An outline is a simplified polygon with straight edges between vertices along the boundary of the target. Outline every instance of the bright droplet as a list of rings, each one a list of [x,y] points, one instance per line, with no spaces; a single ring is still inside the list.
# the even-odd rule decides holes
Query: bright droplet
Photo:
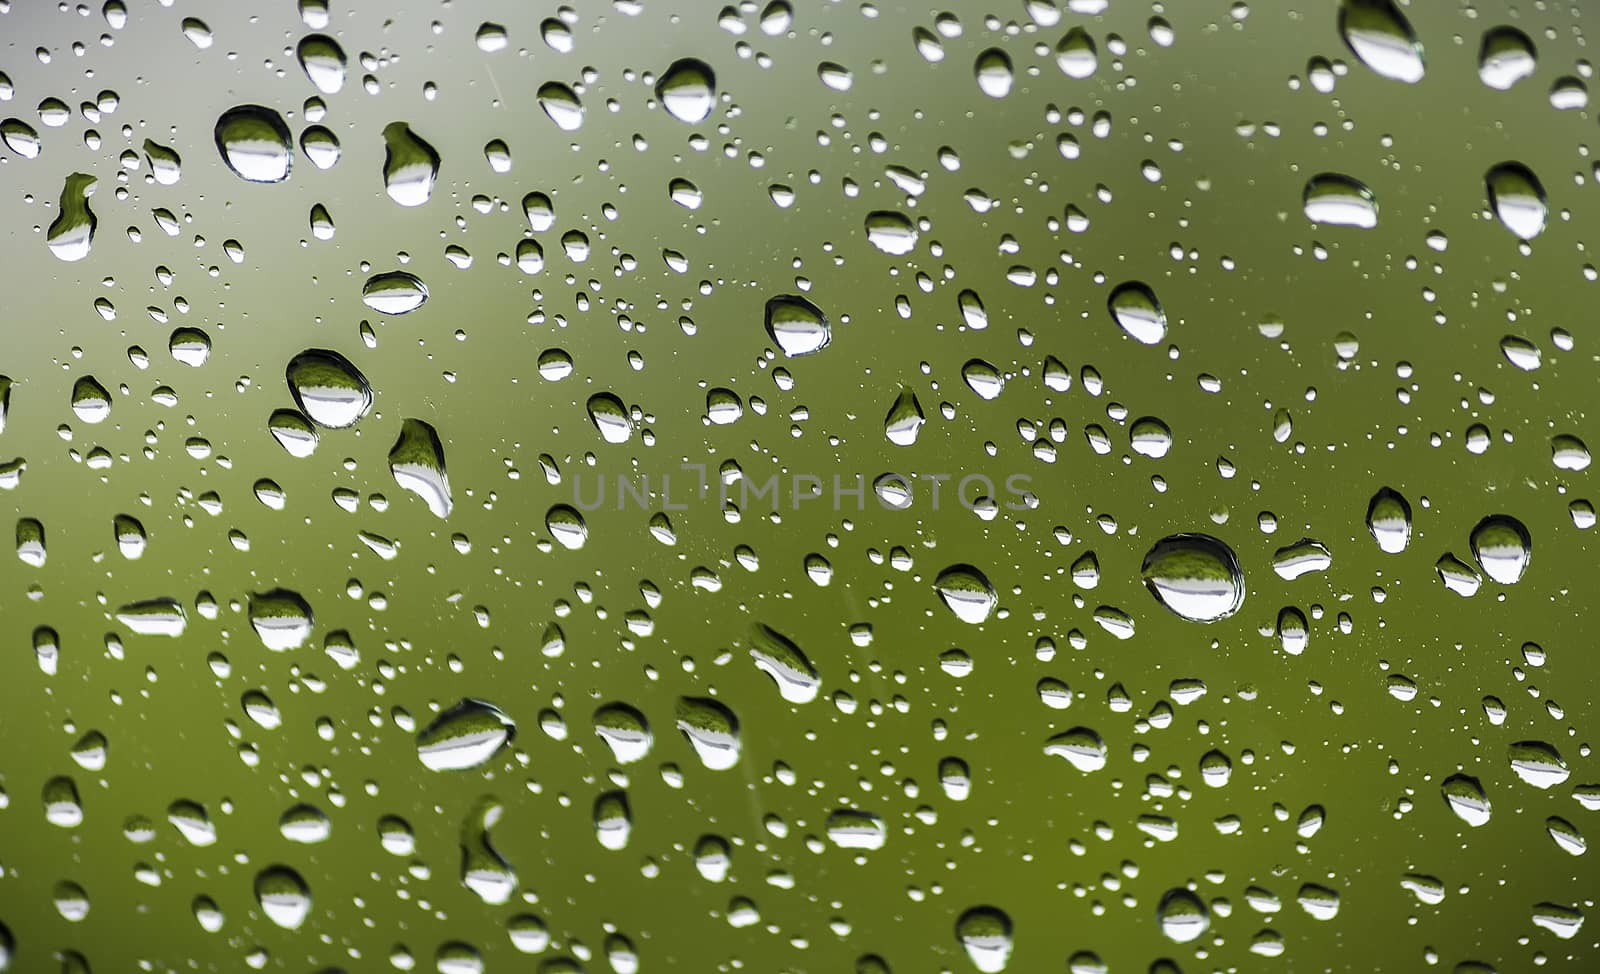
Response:
[[[416,743],[418,758],[431,771],[464,770],[478,767],[489,761],[501,747],[514,738],[516,724],[493,703],[467,697],[439,715],[418,736]]]
[[[1535,48],[1531,39],[1519,29],[1508,26],[1498,26],[1484,32],[1480,46],[1478,71],[1480,79],[1486,86],[1500,91],[1508,90],[1521,80],[1533,74],[1537,66]]]
[[[1491,816],[1491,805],[1478,779],[1464,774],[1456,774],[1448,777],[1441,783],[1441,793],[1451,811],[1468,826],[1477,827],[1487,824]]]
[[[683,58],[674,62],[662,73],[655,90],[657,98],[668,113],[685,124],[697,124],[706,120],[715,107],[716,91],[715,73],[709,65],[695,58]]]
[[[442,518],[449,516],[453,506],[451,491],[445,464],[444,448],[435,428],[425,421],[407,417],[403,422],[401,431],[388,456],[391,474],[398,485],[422,498],[435,516]]]
[[[738,763],[742,747],[739,722],[731,710],[718,701],[707,698],[684,697],[679,700],[676,710],[676,725],[692,747],[704,766],[712,770],[727,770]]]
[[[311,893],[306,883],[294,869],[283,865],[272,865],[257,874],[254,884],[255,896],[263,912],[271,922],[282,928],[290,930],[298,929],[306,920],[312,905]]]
[[[1158,602],[1179,617],[1195,622],[1210,623],[1232,616],[1241,607],[1246,593],[1242,570],[1232,549],[1219,539],[1204,534],[1188,533],[1169,536],[1157,542],[1145,556],[1141,570],[1145,585]]]
[[[411,312],[422,306],[428,298],[428,290],[424,282],[414,275],[402,270],[375,275],[369,279],[363,287],[362,295],[363,303],[382,314],[401,315]]]
[[[997,907],[979,906],[965,911],[958,919],[955,926],[955,935],[974,967],[984,974],[997,974],[1006,970],[1014,949],[1013,928],[1011,918]]]
[[[1409,22],[1392,0],[1343,0],[1338,17],[1338,29],[1346,44],[1362,63],[1379,75],[1390,79],[1414,84],[1420,81],[1425,73],[1422,47]]]
[[[993,612],[998,602],[996,591],[982,571],[970,564],[957,564],[944,569],[935,580],[935,588],[946,606],[961,621],[974,625],[984,623]]]
[[[320,34],[309,34],[297,44],[297,56],[301,66],[308,78],[322,94],[334,94],[340,91],[345,83],[347,58],[341,46],[331,37]]]
[[[866,233],[870,243],[883,253],[895,256],[908,254],[915,248],[919,235],[915,223],[903,214],[893,211],[873,211],[867,215],[865,222]]]
[[[248,616],[251,624],[264,646],[273,651],[283,651],[300,648],[309,638],[315,621],[310,605],[296,592],[281,587],[266,592],[251,594],[249,601]]]
[[[366,415],[372,404],[372,390],[366,379],[356,366],[339,353],[323,349],[308,349],[291,359],[286,370],[286,380],[295,403],[306,416],[323,427],[341,429],[353,426]]]
[[[1397,554],[1405,550],[1409,543],[1412,529],[1412,510],[1407,500],[1397,492],[1385,486],[1374,495],[1369,503],[1366,518],[1368,531],[1384,553]]]
[[[1122,283],[1112,291],[1108,299],[1108,309],[1114,321],[1131,337],[1142,344],[1153,345],[1163,341],[1167,331],[1167,320],[1162,307],[1156,296],[1149,286],[1137,281]]]
[[[814,354],[827,346],[831,339],[831,328],[828,316],[807,298],[796,295],[779,295],[768,300],[765,306],[765,325],[768,335],[787,357],[796,357]]]
[[[1526,166],[1519,162],[1509,161],[1494,166],[1486,173],[1485,182],[1489,204],[1501,224],[1522,240],[1530,240],[1540,235],[1545,227],[1548,214],[1546,193],[1537,176]]]
[[[58,214],[48,228],[46,242],[53,255],[64,261],[71,262],[81,260],[89,255],[98,220],[88,204],[88,199],[94,192],[98,182],[95,177],[84,173],[72,173],[65,180],[60,198]]]
[[[1473,556],[1485,573],[1494,581],[1506,585],[1514,584],[1520,580],[1531,559],[1531,538],[1526,527],[1518,519],[1501,514],[1486,517],[1475,526],[1470,535],[1470,542]]]
[[[238,177],[252,182],[273,183],[289,178],[293,156],[291,134],[282,116],[275,110],[258,105],[246,104],[230,109],[219,118],[214,131],[214,140],[226,164]]]
[[[1322,224],[1370,229],[1376,226],[1378,221],[1378,204],[1368,186],[1353,178],[1339,173],[1323,173],[1312,177],[1307,183],[1303,193],[1303,205],[1307,219]]]
[[[413,207],[425,204],[431,196],[442,160],[432,145],[414,133],[406,122],[389,123],[383,130],[386,150],[383,175],[386,192],[392,200],[402,206]]]

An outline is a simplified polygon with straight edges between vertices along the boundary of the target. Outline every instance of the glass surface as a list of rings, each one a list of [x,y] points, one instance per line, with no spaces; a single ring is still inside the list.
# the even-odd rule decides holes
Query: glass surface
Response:
[[[3,568],[9,651],[0,662],[0,968],[20,972],[697,972],[1594,971],[1599,874],[1584,844],[1598,807],[1592,486],[1596,193],[1588,4],[1035,0],[922,7],[859,2],[368,3],[0,2],[0,199],[8,344],[0,372],[0,487],[16,521],[17,558]]]

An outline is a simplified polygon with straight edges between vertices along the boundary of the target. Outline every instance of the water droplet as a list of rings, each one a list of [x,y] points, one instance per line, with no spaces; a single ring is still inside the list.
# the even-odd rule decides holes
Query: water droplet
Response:
[[[395,271],[372,276],[363,287],[362,294],[363,302],[370,308],[383,314],[402,315],[413,311],[422,306],[428,298],[428,290],[424,282],[414,275],[403,271]]]
[[[493,758],[496,753],[515,736],[516,724],[494,704],[474,698],[465,698],[440,714],[417,737],[416,746],[418,756],[424,766],[433,771],[464,770],[479,767]]]
[[[588,525],[580,513],[573,507],[563,504],[556,504],[548,510],[545,519],[545,526],[555,540],[568,550],[581,549],[588,540]]]
[[[1508,585],[1519,582],[1531,559],[1531,538],[1525,526],[1515,518],[1502,514],[1486,517],[1475,526],[1470,535],[1470,542],[1473,556],[1486,574],[1497,583]]]
[[[1164,421],[1156,417],[1147,416],[1138,418],[1131,423],[1129,429],[1130,446],[1133,452],[1145,457],[1156,459],[1164,458],[1171,448],[1173,440],[1171,431]]]
[[[87,202],[93,194],[98,182],[91,174],[72,173],[66,179],[61,193],[58,214],[47,229],[46,242],[53,255],[62,261],[73,262],[83,259],[89,255],[97,225],[97,219]]]
[[[1093,76],[1098,68],[1098,55],[1096,45],[1092,37],[1081,27],[1073,27],[1061,38],[1056,47],[1055,55],[1058,68],[1069,78],[1080,80]]]
[[[1582,471],[1590,465],[1591,458],[1584,441],[1570,434],[1559,434],[1551,438],[1552,463],[1558,469],[1573,471]]]
[[[1053,736],[1044,745],[1045,755],[1063,758],[1080,771],[1087,773],[1099,771],[1105,767],[1108,757],[1107,746],[1098,733],[1089,728],[1080,726]]]
[[[421,419],[405,418],[401,431],[388,456],[389,468],[394,479],[398,485],[422,498],[435,516],[445,518],[451,513],[453,502],[445,462],[444,447],[434,427]]]
[[[970,564],[955,564],[943,570],[936,579],[934,585],[945,605],[961,621],[975,625],[986,622],[997,606],[998,598],[996,592],[983,572]]]
[[[714,109],[716,97],[715,73],[707,63],[694,58],[682,58],[672,63],[662,74],[656,85],[656,97],[668,113],[681,122],[692,125],[705,121]]]
[[[1540,235],[1545,227],[1548,213],[1545,191],[1537,176],[1526,166],[1519,162],[1509,161],[1498,164],[1487,171],[1485,179],[1489,205],[1502,224],[1515,235],[1524,240],[1531,240]]]
[[[537,101],[548,117],[563,131],[575,131],[582,126],[584,117],[584,108],[578,96],[570,87],[558,82],[551,81],[542,85],[537,91]]]
[[[796,357],[813,354],[825,348],[831,340],[831,325],[828,316],[807,298],[796,295],[779,295],[768,300],[765,306],[765,323],[767,334],[787,357]]]
[[[1338,26],[1345,43],[1361,62],[1379,75],[1389,79],[1415,84],[1423,78],[1425,71],[1422,47],[1409,22],[1392,0],[1343,0],[1339,13]]]
[[[94,424],[102,423],[110,416],[112,409],[110,394],[91,374],[79,377],[75,382],[71,394],[71,407],[76,416],[84,422]]]
[[[1004,389],[1006,378],[995,365],[983,359],[975,358],[967,361],[962,368],[963,379],[971,390],[984,400],[992,400],[998,397]]]
[[[908,254],[916,247],[919,235],[915,224],[906,215],[893,211],[873,211],[865,218],[865,228],[868,239],[877,249],[886,254],[896,256]]]
[[[1168,890],[1162,897],[1157,908],[1157,917],[1163,934],[1175,943],[1191,943],[1206,933],[1210,925],[1209,911],[1196,894],[1185,888],[1179,887]]]
[[[303,458],[310,456],[315,450],[320,440],[320,436],[309,420],[297,411],[289,409],[274,410],[268,421],[268,430],[284,450],[294,457]]]
[[[1575,907],[1549,902],[1541,902],[1532,906],[1531,923],[1553,934],[1563,940],[1569,940],[1577,936],[1584,924],[1585,916],[1581,910]]]
[[[904,447],[914,445],[925,422],[925,415],[915,393],[908,389],[902,389],[886,415],[884,422],[884,432],[887,439],[895,445]]]
[[[1306,574],[1327,570],[1332,564],[1332,556],[1330,550],[1322,542],[1309,538],[1303,538],[1296,542],[1275,550],[1272,561],[1273,569],[1284,580],[1293,580]]]
[[[341,429],[353,426],[366,415],[372,404],[372,392],[367,380],[355,365],[337,352],[323,349],[308,349],[291,359],[286,370],[286,380],[295,403],[308,418],[326,428]]]
[[[955,923],[955,935],[974,967],[985,974],[998,974],[1006,969],[1014,949],[1013,925],[1010,917],[1000,909],[989,906],[979,906],[966,910]]]
[[[1435,565],[1436,571],[1446,588],[1463,597],[1470,597],[1476,594],[1482,583],[1482,578],[1473,567],[1463,562],[1452,553],[1447,552],[1438,559]]]
[[[708,882],[719,883],[726,879],[731,867],[731,852],[728,842],[719,836],[707,834],[700,837],[696,842],[693,853],[697,870]]]
[[[214,129],[215,142],[226,164],[236,175],[250,182],[273,183],[289,178],[293,158],[291,134],[282,116],[272,109],[257,105],[247,104],[230,109],[221,115]]]
[[[62,828],[75,828],[82,824],[85,815],[75,783],[71,778],[64,776],[56,776],[47,780],[42,789],[41,796],[46,821],[50,824]]]
[[[332,828],[330,819],[322,810],[312,805],[301,803],[290,807],[279,818],[279,832],[286,840],[300,844],[318,844],[326,841],[331,835]]]
[[[1483,83],[1491,88],[1502,91],[1510,89],[1519,81],[1533,74],[1536,68],[1536,52],[1532,40],[1519,29],[1508,26],[1497,26],[1484,32],[1480,46],[1478,72]]]
[[[1297,608],[1290,606],[1280,610],[1277,620],[1276,632],[1283,650],[1288,655],[1297,656],[1304,652],[1309,642],[1309,626],[1303,613]]]
[[[33,159],[39,157],[42,147],[42,143],[37,131],[32,126],[20,119],[12,117],[0,121],[0,139],[9,150],[26,159]]]
[[[1167,320],[1161,305],[1151,288],[1143,283],[1134,281],[1118,285],[1111,293],[1108,299],[1108,309],[1114,321],[1131,337],[1142,344],[1153,345],[1163,341],[1167,332]]]
[[[1491,805],[1478,779],[1464,774],[1453,774],[1441,783],[1441,792],[1449,808],[1457,817],[1470,826],[1477,827],[1487,824],[1491,815]]]
[[[176,637],[183,633],[187,624],[186,611],[180,603],[170,598],[157,598],[123,605],[116,613],[117,621],[138,635],[158,635]]]
[[[248,617],[251,624],[264,646],[273,651],[285,651],[301,647],[309,639],[314,622],[314,617],[310,605],[296,592],[281,587],[262,593],[253,593],[249,599]]]
[[[1002,98],[1008,95],[1013,87],[1014,79],[1012,61],[1005,52],[997,48],[990,48],[980,53],[976,61],[975,69],[976,80],[980,90],[991,98]]]
[[[342,152],[342,147],[336,135],[324,126],[316,125],[306,128],[302,133],[300,139],[301,149],[314,166],[325,171],[332,168],[340,159]]]
[[[423,205],[430,199],[441,163],[441,157],[431,144],[421,138],[404,122],[397,121],[387,124],[383,130],[386,151],[383,172],[385,189],[390,198],[401,206],[412,207]]]
[[[633,423],[625,407],[619,398],[607,391],[590,396],[586,407],[589,418],[604,440],[613,444],[627,442],[633,433]]]
[[[841,808],[830,813],[826,825],[826,835],[837,847],[848,849],[875,850],[882,848],[887,839],[887,829],[881,817],[868,811]]]
[[[484,903],[490,905],[501,905],[510,901],[519,884],[518,876],[510,864],[491,843],[490,831],[499,821],[505,809],[494,797],[485,797],[478,802],[465,818],[460,833],[460,882]]]
[[[653,736],[646,718],[636,709],[624,703],[614,702],[602,706],[595,711],[593,718],[595,733],[608,745],[618,763],[627,764],[641,760],[649,754],[653,746]]]
[[[254,885],[256,899],[267,918],[282,929],[297,930],[304,922],[309,914],[312,904],[311,892],[299,873],[286,865],[272,865],[257,874]]]
[[[1199,533],[1186,533],[1167,537],[1157,542],[1145,556],[1141,570],[1144,583],[1156,600],[1176,615],[1190,621],[1209,623],[1229,617],[1241,607],[1246,593],[1243,573],[1235,554],[1228,545],[1216,538]]]
[[[676,726],[688,741],[706,768],[713,770],[727,770],[738,763],[742,746],[739,723],[732,711],[720,702],[707,698],[681,697],[676,708]]]
[[[810,661],[799,647],[784,635],[762,624],[757,624],[752,637],[751,655],[757,668],[772,678],[784,700],[794,703],[808,703],[815,699],[820,690],[821,680]]]
[[[1399,493],[1388,487],[1382,487],[1370,500],[1366,517],[1368,531],[1383,552],[1393,554],[1403,552],[1409,544],[1412,527],[1412,511],[1408,501]]]
[[[1565,782],[1570,774],[1568,766],[1557,750],[1551,745],[1542,741],[1527,740],[1514,743],[1509,747],[1509,759],[1513,770],[1522,781],[1541,789],[1548,789]]]
[[[1312,177],[1306,184],[1303,194],[1303,205],[1307,219],[1315,223],[1337,226],[1347,226],[1367,229],[1375,227],[1378,221],[1378,204],[1370,189],[1363,183],[1351,177],[1337,173],[1323,173]]]
[[[307,77],[320,92],[331,95],[339,92],[345,84],[347,58],[341,46],[331,37],[321,34],[309,34],[297,44],[298,60]]]

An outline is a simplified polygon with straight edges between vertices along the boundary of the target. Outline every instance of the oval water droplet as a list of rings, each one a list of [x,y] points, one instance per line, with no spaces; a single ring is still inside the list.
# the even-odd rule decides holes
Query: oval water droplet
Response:
[[[1096,44],[1091,36],[1081,27],[1073,27],[1061,38],[1056,47],[1055,56],[1058,67],[1069,78],[1080,80],[1093,76],[1098,68],[1098,56]]]
[[[1089,728],[1080,726],[1053,736],[1044,744],[1045,755],[1062,758],[1079,770],[1086,773],[1096,772],[1104,768],[1108,758],[1107,746],[1098,733]]]
[[[898,212],[881,210],[869,213],[865,220],[865,229],[869,242],[883,253],[894,256],[906,255],[915,249],[919,236],[917,228],[910,218]]]
[[[1449,808],[1460,820],[1473,827],[1480,827],[1490,820],[1492,809],[1488,798],[1477,778],[1463,774],[1455,774],[1446,778],[1441,785],[1441,793]]]
[[[1149,286],[1136,281],[1119,284],[1111,293],[1108,299],[1108,309],[1115,323],[1131,337],[1142,344],[1151,345],[1157,344],[1165,338],[1167,330],[1167,320],[1162,307],[1154,292]]]
[[[733,712],[720,702],[707,698],[681,697],[676,708],[676,725],[706,768],[713,770],[727,770],[738,763],[742,746],[739,723]]]
[[[501,748],[514,738],[516,726],[512,719],[491,702],[473,698],[465,698],[440,714],[418,735],[416,743],[417,755],[422,764],[431,771],[464,770],[475,768],[487,763]]]
[[[1548,789],[1564,783],[1570,775],[1569,767],[1555,747],[1543,741],[1528,740],[1511,743],[1509,750],[1509,760],[1513,770],[1522,781],[1541,789]]]
[[[695,58],[682,58],[672,63],[662,74],[656,85],[656,97],[668,113],[681,122],[692,125],[705,121],[714,110],[716,98],[715,73],[707,63]]]
[[[1307,182],[1303,192],[1303,205],[1306,217],[1314,223],[1370,229],[1378,223],[1378,204],[1371,190],[1362,182],[1343,174],[1330,172],[1316,175]]]
[[[295,403],[308,418],[325,428],[342,429],[352,427],[367,414],[372,404],[372,390],[365,377],[355,365],[339,353],[324,349],[308,349],[291,358],[286,370],[286,380]]]
[[[838,809],[829,814],[825,829],[828,838],[836,847],[848,849],[873,850],[882,848],[887,839],[887,829],[881,817],[870,812],[853,809]]]
[[[542,85],[537,91],[537,103],[561,131],[577,131],[583,124],[585,110],[577,94],[568,86],[559,82],[551,81]]]
[[[375,275],[369,278],[362,289],[362,301],[370,308],[383,314],[401,315],[414,311],[423,305],[428,298],[428,289],[423,281],[409,272],[395,271]]]
[[[831,340],[831,325],[828,316],[807,298],[797,295],[779,295],[768,300],[765,306],[765,327],[770,338],[787,357],[796,357],[813,354],[825,348]]]
[[[653,746],[653,736],[646,718],[636,709],[624,703],[614,702],[602,706],[595,711],[593,719],[596,734],[606,743],[619,763],[626,764],[641,760],[649,754]]]
[[[1010,57],[1003,51],[997,48],[989,48],[977,56],[974,70],[979,89],[991,98],[1003,98],[1009,94],[1014,84],[1013,66]]]
[[[1196,894],[1186,888],[1179,887],[1167,891],[1162,897],[1157,907],[1157,917],[1163,934],[1175,943],[1191,943],[1206,933],[1210,925],[1209,911]]]
[[[84,422],[94,424],[100,423],[109,418],[112,410],[112,403],[109,392],[91,375],[84,375],[75,380],[71,395],[71,407],[75,415]]]
[[[271,922],[284,929],[297,930],[305,921],[313,904],[310,889],[297,871],[285,865],[273,865],[259,872],[254,880],[254,893],[261,910]]]
[[[1244,576],[1235,554],[1227,544],[1212,536],[1196,533],[1185,533],[1167,537],[1157,542],[1145,556],[1141,570],[1145,585],[1158,602],[1179,617],[1191,621],[1208,623],[1227,618],[1239,610],[1246,594]]]
[[[342,47],[331,37],[321,34],[309,34],[297,44],[297,55],[299,62],[307,77],[320,92],[331,95],[339,92],[345,84],[347,59]]]
[[[1415,84],[1425,75],[1423,49],[1410,23],[1392,0],[1342,0],[1338,18],[1338,29],[1346,44],[1361,62],[1379,75],[1389,79]]]
[[[602,392],[591,396],[588,401],[586,407],[590,420],[606,442],[615,444],[628,441],[633,434],[633,423],[626,408],[618,397],[608,392]]]
[[[434,515],[441,518],[448,517],[454,505],[445,462],[444,447],[434,427],[421,419],[405,418],[402,424],[402,429],[388,455],[390,473],[398,485],[422,498]]]
[[[183,606],[174,599],[166,598],[157,598],[123,605],[116,613],[117,621],[138,635],[158,635],[175,637],[183,634],[187,624],[187,615]]]
[[[884,432],[886,437],[892,444],[903,447],[915,444],[926,419],[920,403],[914,392],[908,389],[902,389],[886,414],[884,422]]]
[[[239,177],[251,182],[270,183],[281,182],[289,177],[293,158],[291,134],[282,116],[274,110],[260,105],[246,104],[228,110],[219,117],[214,130],[214,140],[227,166]]]
[[[1332,552],[1320,541],[1310,538],[1303,538],[1298,541],[1278,549],[1274,552],[1272,563],[1275,573],[1285,580],[1293,580],[1309,573],[1325,571],[1332,565]]]
[[[1518,520],[1508,515],[1494,515],[1484,519],[1473,529],[1470,540],[1474,557],[1487,575],[1496,582],[1503,584],[1515,584],[1525,572],[1531,557],[1531,538],[1525,526]]]
[[[1006,970],[1014,949],[1014,939],[1012,921],[1004,911],[991,906],[979,906],[966,910],[955,922],[955,936],[975,968],[984,974],[997,974]]]
[[[1516,236],[1524,240],[1531,240],[1540,235],[1545,227],[1548,214],[1546,193],[1538,178],[1527,166],[1514,160],[1497,164],[1486,173],[1485,181],[1489,205],[1501,223]]]
[[[955,564],[941,571],[933,585],[948,609],[961,621],[975,625],[986,622],[998,604],[997,593],[983,572],[970,564]]]
[[[299,648],[309,639],[314,623],[314,616],[310,606],[299,593],[283,588],[276,588],[266,592],[250,594],[248,610],[249,621],[264,646],[272,651],[284,651]]]
[[[1409,544],[1412,528],[1412,511],[1408,501],[1399,493],[1388,487],[1382,487],[1370,500],[1366,517],[1368,531],[1383,552],[1393,554],[1403,552]]]

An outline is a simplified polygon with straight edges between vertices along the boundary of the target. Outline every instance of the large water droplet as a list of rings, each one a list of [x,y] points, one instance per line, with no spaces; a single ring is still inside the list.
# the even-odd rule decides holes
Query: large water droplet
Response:
[[[173,598],[156,598],[123,605],[116,613],[117,621],[138,635],[157,635],[175,637],[183,633],[188,622],[185,608]]]
[[[787,357],[796,357],[816,353],[828,345],[831,339],[831,328],[828,316],[807,298],[796,295],[779,295],[768,300],[765,307],[765,324],[768,335]]]
[[[1011,60],[1005,52],[997,48],[990,48],[979,54],[974,67],[977,84],[980,90],[991,98],[1003,98],[1009,94],[1014,84],[1014,74]]]
[[[1541,789],[1548,789],[1565,782],[1570,774],[1569,767],[1554,746],[1542,741],[1529,740],[1512,743],[1509,749],[1509,760],[1513,770],[1522,781]]]
[[[1167,320],[1162,306],[1151,288],[1141,282],[1133,281],[1118,285],[1111,293],[1108,299],[1108,309],[1114,321],[1131,337],[1142,344],[1153,345],[1163,341],[1167,331]]]
[[[302,412],[313,421],[326,428],[343,429],[354,425],[366,415],[372,404],[372,391],[365,377],[354,364],[337,352],[323,349],[308,349],[291,359],[286,370],[286,379],[293,399]]]
[[[1453,774],[1441,783],[1441,793],[1451,811],[1461,820],[1472,827],[1482,826],[1490,820],[1492,808],[1478,778],[1462,774]]]
[[[946,606],[961,621],[971,624],[980,624],[988,620],[996,607],[998,598],[995,590],[983,572],[970,564],[955,564],[943,570],[936,578],[934,586]]]
[[[418,757],[424,766],[433,771],[464,770],[478,767],[489,761],[501,747],[514,738],[516,724],[493,703],[468,697],[438,715],[417,737],[416,745]]]
[[[291,134],[282,116],[274,110],[260,105],[246,104],[230,109],[221,115],[214,129],[215,142],[226,164],[236,175],[250,182],[273,183],[287,179],[291,170],[293,155]]]
[[[46,242],[53,255],[64,261],[74,262],[89,256],[98,220],[87,202],[97,186],[96,178],[86,173],[72,173],[65,180],[60,198],[58,214],[47,229]]]
[[[1303,204],[1306,217],[1313,222],[1328,225],[1368,228],[1376,227],[1378,220],[1378,204],[1370,189],[1363,183],[1351,177],[1338,173],[1323,173],[1314,176],[1307,182],[1303,192]]]
[[[619,763],[626,764],[641,760],[649,754],[653,745],[653,736],[645,716],[630,705],[614,702],[602,706],[595,711],[593,718],[595,732],[608,746]]]
[[[1372,498],[1367,509],[1366,524],[1369,532],[1383,552],[1396,554],[1405,550],[1409,543],[1412,527],[1412,511],[1408,501],[1400,494],[1388,487],[1382,487]]]
[[[1145,585],[1161,604],[1179,617],[1196,622],[1209,623],[1232,616],[1241,607],[1246,593],[1243,573],[1233,549],[1218,539],[1204,534],[1186,533],[1167,537],[1157,542],[1145,556],[1141,570]]]
[[[1533,74],[1536,68],[1536,52],[1532,40],[1519,29],[1508,26],[1497,26],[1484,32],[1480,46],[1478,72],[1483,83],[1494,90],[1508,90],[1521,80]]]
[[[363,303],[382,314],[402,315],[418,309],[428,299],[428,289],[422,280],[409,272],[395,271],[375,275],[368,279],[362,290]]]
[[[1499,163],[1488,171],[1485,178],[1489,204],[1496,216],[1507,229],[1523,240],[1530,240],[1540,235],[1545,227],[1548,214],[1546,193],[1538,178],[1527,166],[1515,161]]]
[[[308,78],[318,90],[325,94],[334,94],[340,91],[345,83],[347,58],[341,46],[331,37],[321,34],[309,34],[297,44],[297,56],[301,66]]]
[[[460,879],[462,884],[488,905],[501,905],[510,901],[519,884],[518,876],[510,864],[491,843],[490,831],[502,817],[504,806],[492,797],[485,797],[477,803],[464,820],[460,837]]]
[[[1175,943],[1191,943],[1206,933],[1210,925],[1209,911],[1196,894],[1185,888],[1179,887],[1167,891],[1162,897],[1157,908],[1157,917],[1163,934]]]
[[[709,65],[695,58],[682,58],[672,63],[662,74],[656,85],[656,96],[668,113],[680,121],[692,125],[705,121],[714,109],[716,96],[715,73]]]
[[[837,847],[849,849],[875,850],[883,847],[887,837],[887,829],[881,817],[870,812],[852,809],[837,809],[829,815],[826,825],[827,836]]]
[[[397,484],[423,499],[432,513],[443,519],[451,513],[453,503],[445,462],[444,447],[433,425],[418,419],[408,418],[403,421],[401,432],[388,455],[390,471]]]
[[[75,380],[71,395],[71,407],[75,415],[85,423],[98,424],[109,418],[112,410],[112,403],[109,392],[91,375],[84,375]]]
[[[1081,27],[1072,27],[1058,42],[1055,53],[1056,61],[1061,71],[1070,78],[1081,80],[1093,76],[1098,66],[1098,57],[1096,45],[1092,37]]]
[[[1344,0],[1339,11],[1338,28],[1346,44],[1362,63],[1383,77],[1413,84],[1421,80],[1425,72],[1423,49],[1407,19],[1392,0]]]
[[[1013,927],[1010,917],[1002,910],[989,906],[978,906],[965,911],[955,923],[955,935],[974,967],[985,974],[997,974],[1006,970],[1014,949]]]
[[[766,673],[775,683],[784,700],[795,703],[808,703],[815,699],[820,689],[820,677],[802,650],[786,636],[762,624],[757,624],[752,639],[751,655],[757,668]]]
[[[272,865],[258,873],[254,882],[255,896],[263,912],[271,922],[282,928],[291,930],[298,929],[304,922],[309,914],[312,904],[311,890],[297,871],[285,865]]]
[[[1051,737],[1044,745],[1044,753],[1049,756],[1061,757],[1080,771],[1090,773],[1103,769],[1107,763],[1108,753],[1106,744],[1097,732],[1089,728],[1079,726]]]
[[[310,606],[299,593],[283,588],[277,588],[266,592],[252,594],[249,599],[248,616],[251,624],[261,641],[269,650],[282,651],[299,648],[309,639],[314,623],[314,616]]]
[[[914,392],[908,389],[902,389],[886,414],[884,422],[885,437],[896,446],[910,446],[915,443],[925,422],[925,416],[920,403]]]
[[[542,85],[537,91],[537,102],[551,120],[563,131],[575,131],[582,126],[584,117],[584,108],[577,94],[569,87],[559,82],[551,81]]]
[[[676,708],[676,725],[691,745],[705,767],[712,770],[726,770],[738,763],[742,745],[738,720],[731,710],[718,701],[707,698],[681,697]]]
[[[608,392],[593,394],[587,402],[586,409],[591,421],[604,440],[609,443],[624,443],[632,436],[633,424],[626,408],[618,397]]]
[[[1486,517],[1472,529],[1470,541],[1473,556],[1485,573],[1494,581],[1506,585],[1514,584],[1520,580],[1531,559],[1531,538],[1526,527],[1517,519],[1508,515],[1500,514]]]
[[[425,204],[431,196],[441,163],[440,155],[432,145],[413,132],[407,123],[397,121],[387,124],[383,130],[386,151],[383,172],[384,188],[391,199],[402,206],[413,207]]]
[[[1303,538],[1298,541],[1280,548],[1274,552],[1272,563],[1274,571],[1284,580],[1292,580],[1307,574],[1327,570],[1332,564],[1332,554],[1325,544],[1315,539]]]
[[[908,254],[916,247],[919,234],[916,226],[909,217],[894,211],[873,211],[865,218],[865,228],[868,239],[877,249],[886,254],[897,256]]]

